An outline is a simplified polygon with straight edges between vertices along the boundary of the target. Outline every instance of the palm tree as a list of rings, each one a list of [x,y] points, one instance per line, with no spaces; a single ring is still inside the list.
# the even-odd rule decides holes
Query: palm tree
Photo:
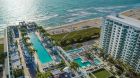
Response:
[[[33,53],[34,54],[36,50],[32,48],[29,48],[29,51],[33,57]]]
[[[46,71],[48,72],[42,73],[41,72],[37,73],[37,74],[36,78],[46,78],[54,76],[53,75],[50,71]]]
[[[25,28],[21,28],[20,31],[22,32],[26,32],[27,29]]]
[[[21,32],[21,36],[23,37],[27,34],[25,32]]]
[[[50,77],[54,75],[49,71],[48,70],[45,74],[45,77]]]
[[[22,69],[14,69],[13,73],[14,71],[14,76],[17,77],[23,76],[24,74]]]
[[[56,45],[56,42],[54,40],[52,41],[53,45]]]
[[[18,43],[16,39],[15,45],[18,46]]]
[[[110,55],[108,58],[108,60],[109,62],[114,64],[115,63],[112,56]]]
[[[70,65],[71,69],[75,70],[76,72],[78,70],[80,66],[79,65],[79,64],[75,62],[71,62]]]
[[[92,48],[93,46],[93,50],[97,51],[98,47],[99,46],[93,45]]]
[[[61,63],[60,62],[57,66],[59,67],[64,66],[66,65],[64,60],[62,60]]]
[[[42,73],[38,72],[36,76],[36,78],[43,78],[43,77]]]
[[[103,59],[105,55],[104,50],[103,48],[100,48],[100,54],[99,52],[100,57],[103,57]]]
[[[42,26],[38,28],[41,33],[45,33],[46,31]]]
[[[26,45],[28,47],[29,47],[33,44],[32,43],[26,42],[25,46]]]
[[[44,28],[42,26],[38,26],[38,27],[36,28],[40,30]]]
[[[93,59],[93,55],[90,53],[86,53],[86,55],[85,55],[87,58],[92,60]]]
[[[31,38],[27,37],[23,37],[26,39],[24,40],[29,40]]]
[[[50,34],[46,32],[45,31],[44,36],[50,36]]]

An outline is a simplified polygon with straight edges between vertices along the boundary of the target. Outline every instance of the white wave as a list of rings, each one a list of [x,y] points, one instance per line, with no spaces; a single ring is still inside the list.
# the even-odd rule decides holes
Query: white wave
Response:
[[[67,18],[66,22],[69,23],[73,22],[80,19],[85,17],[88,16],[92,15],[96,15],[98,13],[94,13],[83,10],[79,11],[76,12],[72,13],[71,12],[70,18]]]
[[[45,16],[42,15],[34,16],[26,18],[21,20],[21,19],[16,20],[18,21],[26,20],[29,21],[35,21],[48,20],[50,19],[58,16],[58,14],[53,14]]]
[[[101,9],[108,10],[106,9],[110,10],[120,8],[126,8],[128,6],[109,6],[107,7],[101,7],[93,8],[96,10]]]
[[[0,31],[4,30],[4,28],[6,28],[8,26],[14,25],[18,25],[19,22],[24,21],[28,21],[26,22],[30,21],[30,22],[34,21],[35,22],[45,20],[49,20],[50,19],[58,16],[58,14],[52,14],[45,16],[41,15],[35,16],[31,16],[27,18],[28,17],[24,18],[17,18],[16,20],[10,19],[8,20],[6,24],[0,24]]]
[[[112,10],[108,10],[102,9],[97,9],[98,12],[109,13],[114,12]]]
[[[69,18],[66,22],[71,23],[69,22],[73,22],[78,18]]]
[[[71,9],[66,11],[71,12],[72,12],[84,10],[81,8],[77,9],[79,8],[75,9]]]
[[[115,10],[125,8],[128,6],[110,6],[108,7],[100,7],[94,8],[96,11],[105,13],[109,13],[113,12],[114,9],[117,9]]]
[[[98,13],[93,13],[86,11],[78,11],[74,13],[71,13],[71,16],[79,16],[84,17],[82,16],[94,15]]]

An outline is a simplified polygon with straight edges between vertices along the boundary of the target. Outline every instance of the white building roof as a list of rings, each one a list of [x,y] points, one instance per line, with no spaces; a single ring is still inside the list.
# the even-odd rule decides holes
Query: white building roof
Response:
[[[125,16],[121,15],[117,16],[119,17],[116,16],[110,15],[106,17],[109,18],[117,22],[117,21],[123,24],[123,23],[130,26],[135,27],[140,29],[140,20],[139,20]]]

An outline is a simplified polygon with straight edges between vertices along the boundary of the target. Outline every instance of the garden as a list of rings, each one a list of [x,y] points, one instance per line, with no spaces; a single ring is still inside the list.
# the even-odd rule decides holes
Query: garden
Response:
[[[80,43],[94,39],[99,38],[100,34],[100,28],[94,27],[92,28],[90,28],[77,31],[67,33],[52,35],[50,35],[50,38],[55,41],[56,45],[58,45],[65,48],[66,46],[66,49],[70,49],[73,47],[70,45],[77,43],[79,44],[75,46],[77,46],[78,47],[83,45],[79,45]]]
[[[101,70],[98,70],[92,73],[97,77],[95,78],[107,78],[111,76],[111,75],[108,71],[104,69],[99,69]]]
[[[1,55],[0,60],[0,64],[3,64],[4,62],[5,55],[4,52],[4,44],[0,44],[0,57]]]

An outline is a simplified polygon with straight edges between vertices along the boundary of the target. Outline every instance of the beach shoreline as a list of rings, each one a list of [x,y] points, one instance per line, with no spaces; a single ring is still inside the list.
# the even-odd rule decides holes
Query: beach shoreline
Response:
[[[51,27],[43,27],[47,30],[49,30],[57,28],[61,28],[66,27],[70,25],[75,25],[73,24],[81,23],[87,21],[98,19],[102,20],[101,19],[104,17],[98,17],[96,18],[89,19],[78,21],[79,22],[74,22],[70,23],[57,26]]]
[[[44,29],[48,31],[57,29],[62,28],[66,28],[72,26],[74,26],[76,24],[80,25],[91,21],[93,20],[94,23],[94,19],[96,21],[97,20],[101,20],[102,18],[103,17],[98,17],[96,18],[89,19],[78,21],[79,22],[74,22],[66,24],[65,24],[58,26],[51,27],[49,26],[47,27],[43,26]],[[4,35],[2,34],[0,34],[1,36],[0,37],[0,41],[2,41],[1,38],[4,38]]]
[[[96,27],[100,28],[102,19],[102,17],[97,17],[99,18],[96,18],[84,20],[81,21],[68,24],[66,24],[59,26],[49,28],[45,28],[45,30],[50,34],[54,34],[52,35],[57,34],[58,34],[70,32],[78,30],[81,30],[85,28],[89,28]]]
[[[104,17],[99,17],[95,18],[89,19],[78,21],[79,22],[74,22],[66,24],[61,25],[59,26],[55,26],[53,27],[49,26],[47,27],[43,26],[45,30],[46,30],[50,33],[52,34],[51,30],[52,31],[55,31],[57,29],[61,29],[65,28],[76,27],[76,26],[74,25],[79,25],[77,27],[81,27],[79,26],[81,25],[82,27],[84,23],[85,24],[90,21],[94,21],[93,22],[97,20],[100,20],[100,25],[101,23],[101,22],[103,18]],[[134,11],[138,9],[128,9],[130,10],[126,10],[119,13],[121,15],[123,15],[128,16],[126,15],[124,14],[126,13],[130,14],[130,11]],[[2,42],[4,37],[3,34],[1,34],[0,39],[0,43],[4,43]],[[97,27],[99,27],[98,25]],[[87,23],[87,25],[88,25],[88,24]]]

